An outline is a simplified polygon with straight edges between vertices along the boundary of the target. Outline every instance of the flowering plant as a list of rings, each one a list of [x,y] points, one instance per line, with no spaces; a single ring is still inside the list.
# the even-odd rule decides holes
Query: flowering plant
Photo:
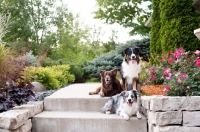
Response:
[[[160,61],[161,63],[161,67],[163,67],[164,89],[167,93],[167,95],[174,96],[180,96],[193,95],[200,96],[200,51],[197,50],[197,51],[193,53],[191,52],[186,52],[182,49],[179,49],[174,52],[175,53],[170,53],[168,56],[164,55],[162,60]]]
[[[147,77],[144,81],[145,84],[148,85],[153,84],[158,85],[163,84],[164,80],[162,67],[154,66],[148,66],[144,68],[147,69],[145,73],[146,78]]]

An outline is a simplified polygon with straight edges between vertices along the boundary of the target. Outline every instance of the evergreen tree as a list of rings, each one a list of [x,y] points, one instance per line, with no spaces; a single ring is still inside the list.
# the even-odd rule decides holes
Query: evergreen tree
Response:
[[[151,60],[150,58],[151,63],[156,63],[157,59],[158,60],[160,59],[156,57],[160,57],[158,56],[162,54],[161,44],[160,35],[160,30],[161,26],[160,19],[160,11],[159,6],[160,0],[152,0],[152,8],[153,10],[151,22],[151,32],[150,47],[150,52]]]
[[[200,49],[200,41],[195,37],[194,33],[193,33],[195,29],[199,28],[200,16],[200,12],[198,12],[195,8],[193,4],[193,1],[189,0],[160,0],[159,9],[160,7],[160,16],[161,28],[159,33],[160,35],[161,45],[162,49],[162,53],[168,53],[173,50],[177,48],[181,47],[188,51],[189,50],[193,51],[199,49]],[[152,38],[154,37],[153,35]]]

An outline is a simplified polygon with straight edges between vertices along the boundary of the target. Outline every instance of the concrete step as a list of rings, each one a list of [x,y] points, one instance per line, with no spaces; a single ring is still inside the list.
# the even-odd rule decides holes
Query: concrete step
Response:
[[[100,113],[101,112],[74,112],[54,111],[45,111],[37,115],[32,118],[32,132],[147,132],[147,122],[145,118],[143,116],[143,118],[139,120],[134,116],[130,118],[131,119],[127,121],[121,117],[115,114],[108,115]]]
[[[90,83],[88,84],[73,84],[59,90],[53,94],[49,96],[44,99],[44,110],[47,111],[100,111],[101,109],[104,105],[107,100],[108,97],[105,97],[101,98],[100,95],[88,95],[89,92],[94,90],[101,85],[100,83],[96,83],[90,84]]]

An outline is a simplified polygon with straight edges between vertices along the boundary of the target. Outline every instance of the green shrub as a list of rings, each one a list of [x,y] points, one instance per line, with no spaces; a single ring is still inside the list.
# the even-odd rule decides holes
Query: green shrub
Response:
[[[134,40],[128,41],[124,44],[122,44],[116,47],[116,52],[119,54],[123,54],[123,50],[126,48],[131,47],[140,47],[142,53],[140,54],[143,56],[143,60],[148,61],[149,59],[150,44],[150,40],[149,38],[145,38],[141,40]]]
[[[160,35],[161,22],[160,21],[160,11],[159,6],[160,0],[152,0],[152,6],[153,10],[151,22],[151,31],[150,48],[150,62],[153,63],[158,63],[158,59],[159,60],[161,59],[157,57],[160,56],[161,56],[162,52],[161,44]]]
[[[160,36],[162,51],[163,55],[165,52],[166,54],[171,52],[169,51],[173,51],[176,49],[181,47],[187,51],[195,51],[196,49],[200,49],[200,41],[195,37],[194,32],[195,29],[199,28],[200,22],[200,12],[198,12],[193,4],[193,1],[189,0],[182,0],[180,3],[180,0],[160,0],[159,9],[160,7],[160,19],[161,25],[160,32]]]
[[[92,76],[92,77],[96,77],[98,78],[100,77],[99,74],[101,70],[109,70],[107,71],[111,70],[116,69],[114,68],[120,69],[122,61],[123,61],[123,57],[119,54],[115,52],[112,51],[112,52],[107,53],[99,56],[92,60],[93,61],[88,62],[84,68],[86,74]]]
[[[37,81],[41,83],[45,86],[46,89],[54,89],[59,88],[69,83],[74,81],[74,75],[73,75],[69,73],[70,67],[69,65],[57,65],[59,66],[47,67],[26,67],[25,71],[24,69],[24,74],[22,74],[26,76],[23,78],[27,78],[31,79],[32,77]],[[30,73],[29,75],[25,74],[25,73]]]

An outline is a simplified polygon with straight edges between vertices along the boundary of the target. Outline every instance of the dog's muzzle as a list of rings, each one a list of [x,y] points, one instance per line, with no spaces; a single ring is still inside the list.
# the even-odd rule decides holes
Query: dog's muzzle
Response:
[[[131,99],[128,99],[127,105],[128,103],[129,107],[131,107],[133,103]]]

